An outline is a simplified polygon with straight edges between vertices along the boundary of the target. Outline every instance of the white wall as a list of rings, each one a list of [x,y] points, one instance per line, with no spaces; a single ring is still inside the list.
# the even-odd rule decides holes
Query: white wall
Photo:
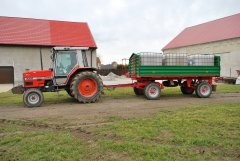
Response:
[[[22,82],[22,73],[27,69],[33,70],[37,70],[41,69],[40,56],[40,47],[20,46],[0,46],[0,66],[13,66],[14,68],[14,77],[15,83]],[[42,47],[42,49],[43,69],[48,69],[50,65],[51,61],[50,57],[51,53],[50,51],[51,47]]]
[[[240,70],[240,51],[233,51],[229,53],[224,53],[218,54],[216,54],[221,56],[221,75],[228,77],[237,77],[237,74],[236,70]]]

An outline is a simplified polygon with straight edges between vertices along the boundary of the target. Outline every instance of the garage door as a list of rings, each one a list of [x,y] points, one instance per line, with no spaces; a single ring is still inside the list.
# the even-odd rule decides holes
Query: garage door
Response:
[[[14,68],[11,66],[0,66],[0,84],[13,84],[14,82]]]

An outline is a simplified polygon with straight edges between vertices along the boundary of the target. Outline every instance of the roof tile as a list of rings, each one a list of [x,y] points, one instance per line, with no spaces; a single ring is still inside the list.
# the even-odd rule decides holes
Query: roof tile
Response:
[[[234,38],[240,37],[240,13],[238,14],[237,14],[219,19],[201,24],[195,26],[189,27],[185,29],[171,41],[165,46],[162,50],[180,47],[187,46],[204,43],[217,41]]]
[[[58,21],[48,20],[35,19],[25,18],[3,17],[0,16],[0,44],[28,45],[54,46],[68,46],[91,47],[97,47],[93,37],[87,23],[75,22]]]

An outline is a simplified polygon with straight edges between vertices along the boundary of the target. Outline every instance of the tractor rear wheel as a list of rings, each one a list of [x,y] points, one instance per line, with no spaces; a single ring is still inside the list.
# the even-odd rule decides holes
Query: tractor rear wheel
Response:
[[[28,89],[24,92],[23,99],[24,104],[28,107],[36,107],[41,106],[42,102],[43,104],[44,98],[44,97],[42,93],[39,89],[35,88],[31,88],[29,89]]]
[[[156,100],[160,98],[161,93],[161,89],[159,85],[155,83],[151,83],[147,85],[144,89],[144,94],[147,99],[152,100]]]
[[[138,88],[134,87],[133,89],[135,94],[138,95],[143,95],[144,94],[143,90],[142,90]]]
[[[195,91],[196,95],[201,98],[206,98],[210,97],[210,96],[212,92],[212,86],[207,82],[202,82],[198,84]]]
[[[76,75],[71,83],[70,89],[71,95],[73,95],[76,100],[81,103],[89,103],[98,101],[100,97],[101,93],[103,89],[103,84],[102,80],[96,73],[88,71],[84,72],[82,72]]]
[[[67,88],[65,89],[68,94],[70,97],[74,97],[71,93],[71,92],[69,88]]]

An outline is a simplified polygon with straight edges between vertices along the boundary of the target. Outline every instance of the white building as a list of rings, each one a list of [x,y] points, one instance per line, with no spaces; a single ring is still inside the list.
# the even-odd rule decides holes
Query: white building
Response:
[[[177,53],[198,54],[215,54],[221,56],[221,76],[226,77],[237,77],[237,74],[236,70],[240,70],[240,13],[234,15],[215,20],[194,26],[186,28],[163,48],[162,51],[167,54],[168,53]]]

